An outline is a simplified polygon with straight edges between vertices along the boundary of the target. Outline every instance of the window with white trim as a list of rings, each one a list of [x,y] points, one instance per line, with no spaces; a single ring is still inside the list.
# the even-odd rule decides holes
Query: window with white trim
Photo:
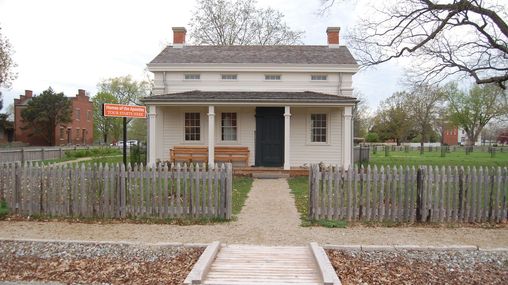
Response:
[[[185,74],[184,77],[185,80],[200,80],[200,74]]]
[[[237,113],[232,112],[228,112],[226,113],[222,113],[221,116],[221,125],[222,141],[236,141],[237,139]]]
[[[222,74],[221,76],[222,80],[237,80],[237,74]]]
[[[281,80],[281,75],[266,74],[265,76],[265,80],[271,80],[269,81],[276,80]]]
[[[311,75],[311,80],[314,81],[326,81],[327,79],[327,75]]]
[[[316,142],[323,143],[327,142],[327,114],[311,114],[311,142]]]
[[[185,116],[185,132],[184,137],[185,135],[185,141],[200,141],[200,113],[196,112],[192,112],[187,113],[186,111]]]
[[[75,112],[76,118],[74,119],[79,120],[80,120],[80,116],[81,112],[80,114],[80,109],[76,108],[78,109],[75,109],[76,113]]]

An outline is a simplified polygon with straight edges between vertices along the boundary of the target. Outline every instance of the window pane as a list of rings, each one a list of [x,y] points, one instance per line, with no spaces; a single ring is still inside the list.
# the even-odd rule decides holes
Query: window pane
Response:
[[[184,136],[186,141],[199,141],[200,139],[200,113],[185,113],[185,123],[184,121],[185,129],[185,136]]]
[[[281,75],[265,75],[265,80],[281,80]]]
[[[320,80],[322,81],[327,80],[327,75],[311,75],[311,80]]]
[[[222,76],[222,80],[237,80],[237,75],[235,74],[223,74]]]
[[[221,116],[221,133],[222,133],[221,137],[223,141],[236,141],[237,139],[237,113],[222,113]]]
[[[311,114],[311,142],[326,142],[327,130],[327,118],[326,114]]]
[[[200,74],[186,74],[184,75],[185,80],[199,80],[200,78]]]

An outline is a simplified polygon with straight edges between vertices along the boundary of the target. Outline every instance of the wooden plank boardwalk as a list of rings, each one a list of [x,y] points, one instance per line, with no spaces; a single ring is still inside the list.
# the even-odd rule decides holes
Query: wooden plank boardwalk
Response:
[[[217,255],[204,279],[202,284],[223,284],[221,285],[251,284],[323,284],[323,282],[320,271],[311,250],[308,246],[297,247],[293,246],[266,247],[262,246],[232,245],[228,245],[221,248]]]

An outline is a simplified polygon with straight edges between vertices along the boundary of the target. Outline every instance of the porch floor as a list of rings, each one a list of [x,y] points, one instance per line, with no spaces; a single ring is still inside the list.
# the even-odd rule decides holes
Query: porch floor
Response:
[[[280,177],[308,176],[308,168],[302,167],[293,167],[289,170],[285,170],[281,167],[257,167],[253,166],[251,167],[233,167],[233,171],[234,175],[252,176],[256,177],[269,176],[272,178]]]

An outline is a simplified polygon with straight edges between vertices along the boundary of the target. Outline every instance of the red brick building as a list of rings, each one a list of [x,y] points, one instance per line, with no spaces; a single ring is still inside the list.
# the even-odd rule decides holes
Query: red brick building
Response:
[[[77,94],[74,98],[69,98],[72,102],[72,122],[65,125],[57,126],[55,130],[55,145],[66,145],[70,144],[77,145],[88,145],[93,143],[93,105],[89,98],[86,94],[85,90],[79,89]],[[30,90],[26,90],[25,95],[21,95],[19,99],[14,99],[15,113],[14,129],[15,131],[15,140],[27,143],[31,145],[46,146],[50,144],[43,138],[36,135],[31,135],[32,131],[29,129],[25,129],[25,124],[22,119],[21,114],[22,110],[26,108],[28,103],[33,97],[33,92]]]
[[[444,131],[443,138],[443,144],[448,145],[457,145],[459,140],[458,137],[458,128],[450,128],[452,129],[447,129]]]

